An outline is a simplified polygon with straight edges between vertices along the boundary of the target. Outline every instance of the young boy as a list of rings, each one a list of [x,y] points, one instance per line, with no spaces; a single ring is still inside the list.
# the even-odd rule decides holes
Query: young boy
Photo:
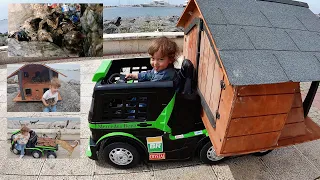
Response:
[[[58,96],[59,94],[58,90],[61,86],[60,82],[58,78],[54,78],[51,80],[50,89],[48,90],[43,94],[42,101],[45,107],[43,111],[44,112],[56,112],[56,105],[58,100]]]
[[[153,68],[152,70],[148,70],[147,72],[143,72],[138,74],[128,74],[127,73],[126,78],[138,79],[139,82],[146,81],[174,81],[175,86],[176,85],[178,84],[178,76],[173,64],[176,60],[177,55],[178,51],[178,47],[176,43],[173,41],[165,37],[161,37],[152,41],[151,45],[148,50],[148,52],[151,56],[150,61],[150,63]]]
[[[18,133],[14,138],[14,141],[17,141],[16,148],[16,149],[21,151],[20,155],[20,159],[24,156],[25,152],[24,150],[26,146],[26,144],[27,144],[30,137],[29,131],[31,130],[28,127],[24,126],[21,128],[19,135]]]

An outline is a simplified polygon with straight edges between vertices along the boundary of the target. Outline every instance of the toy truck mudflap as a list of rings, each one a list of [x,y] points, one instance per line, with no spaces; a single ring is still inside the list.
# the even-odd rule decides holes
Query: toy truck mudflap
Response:
[[[92,139],[90,135],[89,141],[88,148],[87,146],[86,152],[86,156],[89,157],[89,158],[94,160],[98,160],[98,157],[96,151],[97,153],[96,144]]]

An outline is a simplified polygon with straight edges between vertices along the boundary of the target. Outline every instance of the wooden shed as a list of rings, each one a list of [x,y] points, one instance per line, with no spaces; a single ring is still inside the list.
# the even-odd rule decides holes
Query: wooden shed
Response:
[[[63,76],[67,77],[67,76],[48,66],[44,64],[28,64],[24,65],[15,71],[6,78],[9,78],[18,75],[19,91],[20,89],[20,91],[13,101],[18,102],[37,101],[41,101],[42,96],[50,87],[50,82],[53,77],[57,77],[58,78],[60,73]],[[63,100],[62,99],[59,92],[59,100]]]
[[[196,69],[198,89],[202,103],[203,111],[201,116],[217,154],[221,156],[228,156],[238,154],[244,154],[277,148],[313,140],[320,139],[320,126],[307,116],[318,87],[320,78],[320,20],[309,9],[308,4],[301,2],[286,0],[190,0],[177,25],[185,28],[183,56],[192,61]],[[300,90],[300,82],[312,82],[308,93],[303,103]]]

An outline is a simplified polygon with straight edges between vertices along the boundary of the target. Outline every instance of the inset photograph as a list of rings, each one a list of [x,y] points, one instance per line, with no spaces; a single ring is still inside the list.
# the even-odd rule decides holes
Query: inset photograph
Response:
[[[184,7],[188,1],[184,2],[175,0],[167,1],[158,0],[150,1],[152,0],[147,1],[145,0],[143,4],[142,1],[123,1],[112,0],[108,1],[105,1],[104,6],[105,6],[103,14],[104,18],[103,27],[104,25],[104,33],[109,34],[133,33],[156,32],[183,32],[182,28],[176,26],[180,16],[184,9]]]
[[[7,75],[7,111],[10,112],[80,112],[80,64],[11,64],[7,66],[8,77]]]
[[[54,3],[38,4],[25,3],[21,4],[8,4],[8,56],[11,57],[93,57],[103,57],[103,4],[86,4]]]
[[[18,158],[22,159],[43,158],[53,159],[58,158],[80,158],[80,118],[64,118],[59,117],[41,118],[26,118],[19,117],[15,118],[7,118],[7,124],[8,154],[7,158]]]

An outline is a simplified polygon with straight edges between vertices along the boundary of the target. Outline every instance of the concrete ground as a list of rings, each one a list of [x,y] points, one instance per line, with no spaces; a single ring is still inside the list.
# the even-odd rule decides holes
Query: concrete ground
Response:
[[[138,180],[147,179],[161,180],[172,179],[179,179],[183,180],[190,179],[203,179],[220,180],[224,179],[237,180],[247,180],[257,179],[265,180],[269,179],[288,180],[314,180],[320,177],[320,140],[310,142],[275,150],[269,154],[263,157],[257,157],[250,155],[231,158],[217,165],[204,165],[197,159],[191,161],[179,162],[171,162],[151,163],[147,165],[143,164],[133,169],[125,170],[120,170],[91,160],[85,156],[85,151],[87,147],[88,139],[90,133],[87,123],[87,115],[90,106],[92,89],[94,85],[91,81],[92,75],[100,64],[101,60],[92,60],[88,61],[78,61],[81,65],[81,113],[35,113],[31,112],[17,113],[7,112],[6,105],[6,69],[0,69],[0,125],[0,134],[0,143],[1,147],[7,147],[6,134],[6,117],[17,117],[21,116],[28,117],[65,116],[81,118],[81,147],[80,154],[81,158],[77,159],[58,159],[54,160],[42,159],[26,159],[22,161],[17,159],[7,159],[6,154],[7,148],[0,148],[0,171],[2,175],[0,179],[21,179],[28,180],[39,179],[44,180],[65,179],[72,180],[77,179],[81,180],[124,179]],[[308,114],[312,118],[320,125],[320,107],[316,102],[320,100],[320,89],[316,97],[316,101]],[[302,91],[306,90],[309,83],[302,83]]]

